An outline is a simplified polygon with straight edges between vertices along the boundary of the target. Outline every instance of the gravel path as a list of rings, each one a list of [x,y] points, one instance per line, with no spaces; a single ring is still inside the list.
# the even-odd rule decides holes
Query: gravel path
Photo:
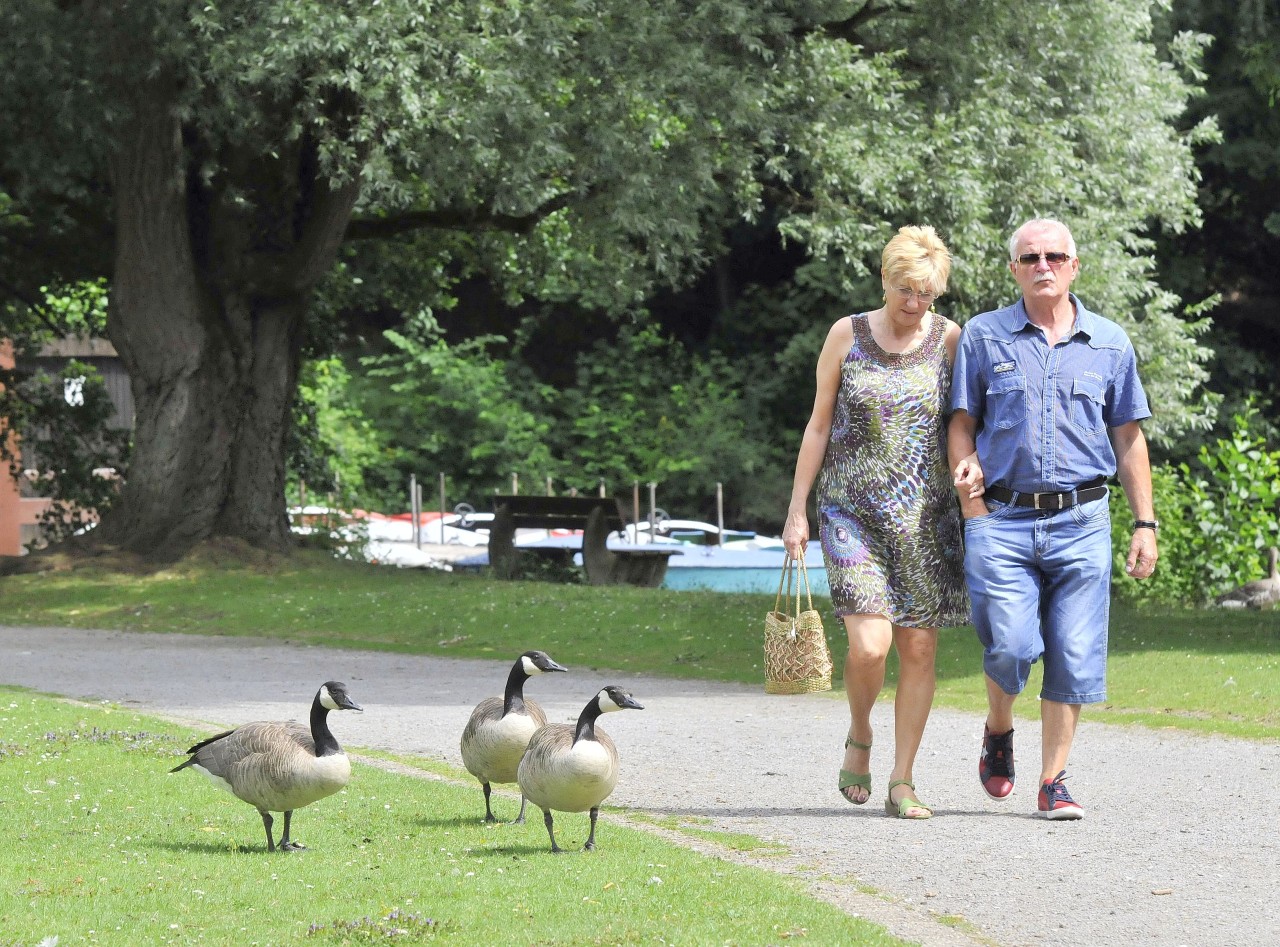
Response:
[[[987,800],[975,778],[981,718],[940,709],[933,714],[915,773],[922,796],[938,807],[934,820],[916,823],[885,818],[882,804],[889,757],[891,706],[877,707],[873,802],[858,808],[841,802],[834,785],[848,716],[841,695],[765,696],[760,688],[672,680],[571,667],[571,673],[532,679],[527,688],[555,720],[571,720],[602,683],[618,683],[631,690],[647,710],[612,715],[604,721],[624,757],[622,777],[610,803],[640,810],[706,818],[715,828],[778,841],[792,854],[758,863],[806,877],[820,896],[926,945],[1139,945],[1272,945],[1280,943],[1280,846],[1271,805],[1280,770],[1280,747],[1227,739],[1090,723],[1086,713],[1077,738],[1069,786],[1088,811],[1081,823],[1051,823],[1034,815],[1035,795],[1024,781],[1007,804]],[[457,740],[473,704],[500,691],[511,660],[457,660],[329,649],[241,639],[0,626],[0,682],[222,725],[302,715],[315,689],[325,679],[343,679],[367,712],[342,716],[334,727],[344,744],[427,756],[461,766]],[[1019,721],[1016,740],[1024,779],[1035,779],[1040,726]],[[959,926],[936,920],[946,915],[965,919]],[[497,803],[514,811],[513,796]],[[600,835],[607,845],[607,814]]]

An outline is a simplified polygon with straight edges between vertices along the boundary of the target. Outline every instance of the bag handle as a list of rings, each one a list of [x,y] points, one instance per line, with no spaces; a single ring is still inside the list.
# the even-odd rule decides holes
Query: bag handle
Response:
[[[803,553],[801,557],[798,561],[799,565],[800,578],[797,582],[796,589],[796,613],[797,617],[802,613],[800,606],[800,585],[802,580],[808,603],[808,610],[812,611],[813,607],[811,591],[807,574],[807,569]]]
[[[813,610],[811,590],[807,574],[807,568],[803,552],[799,559],[793,559],[788,552],[785,557],[775,602],[774,611],[779,611],[783,601],[783,588],[784,582],[786,587],[785,609],[790,609],[792,582],[795,578],[795,613],[785,612],[790,618],[793,614],[797,619],[802,613],[801,602],[801,584],[809,605],[807,610]],[[798,562],[800,577],[796,578],[796,566]]]
[[[780,577],[779,588],[775,600],[774,611],[786,613],[784,609],[789,608],[792,584],[794,560],[786,553]],[[786,599],[783,598],[783,587],[784,581],[786,586]],[[797,595],[799,590],[797,583]]]

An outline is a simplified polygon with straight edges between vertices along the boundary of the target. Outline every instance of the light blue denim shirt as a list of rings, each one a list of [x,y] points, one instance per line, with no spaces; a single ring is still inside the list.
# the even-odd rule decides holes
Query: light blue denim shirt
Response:
[[[1051,348],[1042,330],[1030,322],[1022,298],[1011,306],[978,315],[965,324],[954,367],[951,409],[965,411],[977,421],[977,451],[987,484],[999,484],[1018,492],[1068,491],[1100,476],[1110,478],[1116,473],[1116,460],[1107,429],[1152,416],[1137,371],[1134,350],[1126,333],[1118,325],[1086,309],[1074,294],[1070,296],[1077,314],[1073,329]]]

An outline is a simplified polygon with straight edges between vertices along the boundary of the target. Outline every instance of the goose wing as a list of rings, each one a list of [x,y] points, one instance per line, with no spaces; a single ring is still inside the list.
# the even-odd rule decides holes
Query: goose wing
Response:
[[[264,722],[251,723],[193,746],[191,759],[184,763],[201,771],[215,784],[262,811],[288,811],[302,807],[339,790],[350,780],[350,762],[342,752],[319,758],[315,754],[315,745],[309,727],[297,722]]]
[[[466,769],[483,782],[511,783],[516,781],[518,766],[530,739],[538,728],[547,722],[545,714],[537,704],[531,701],[525,701],[522,710],[503,714],[504,701],[500,698],[490,698],[480,703],[472,713],[461,739],[461,753]]]
[[[618,779],[618,757],[616,747],[606,733],[597,727],[595,739],[574,740],[574,727],[566,724],[552,724],[540,728],[534,735],[518,768],[518,782],[523,793],[540,808],[579,813],[596,806],[611,794]]]
[[[1272,579],[1263,579],[1249,582],[1218,597],[1216,601],[1219,605],[1253,607],[1261,607],[1273,601],[1280,600],[1280,583]]]

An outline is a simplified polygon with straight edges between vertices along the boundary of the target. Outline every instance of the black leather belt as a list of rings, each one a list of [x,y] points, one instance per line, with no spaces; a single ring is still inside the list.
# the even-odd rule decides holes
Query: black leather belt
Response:
[[[1034,493],[1015,493],[1007,488],[999,485],[990,485],[985,488],[985,497],[1003,503],[1011,503],[1015,506],[1054,511],[1070,508],[1075,505],[1107,497],[1108,491],[1106,484],[1093,481],[1073,491]]]

